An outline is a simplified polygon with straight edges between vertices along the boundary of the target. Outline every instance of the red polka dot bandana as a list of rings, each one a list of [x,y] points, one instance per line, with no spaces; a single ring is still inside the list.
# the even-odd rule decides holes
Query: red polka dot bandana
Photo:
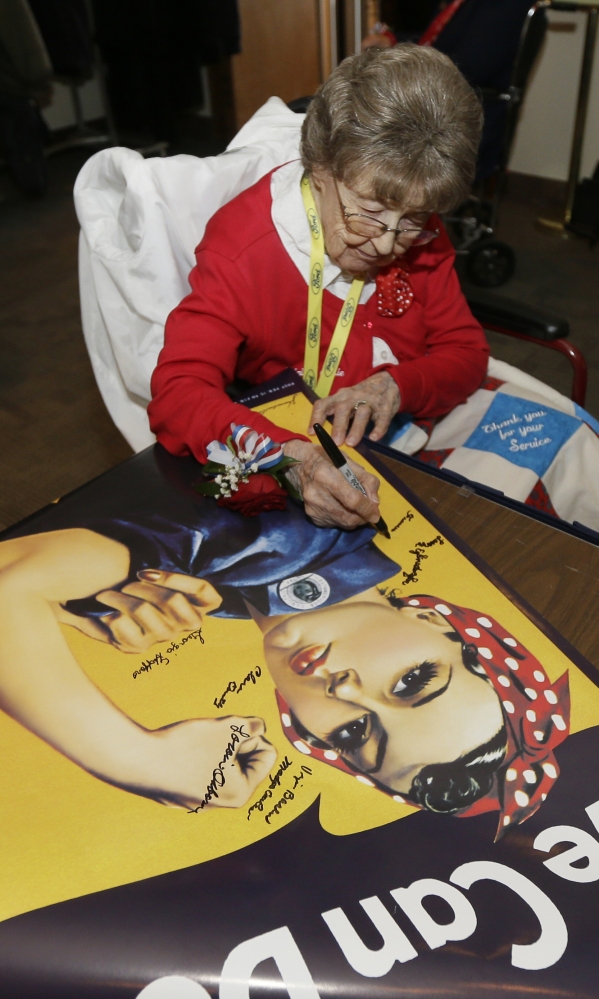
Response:
[[[553,751],[569,734],[570,702],[567,672],[552,684],[538,660],[497,621],[476,611],[457,606],[427,595],[417,595],[406,600],[407,606],[433,609],[447,618],[463,642],[476,650],[476,670],[491,682],[501,702],[507,736],[507,753],[488,794],[454,815],[467,817],[498,809],[500,816],[497,839],[511,826],[521,823],[530,817],[547,797],[560,773]],[[361,783],[377,788],[399,803],[413,803],[358,772],[331,749],[319,748],[307,743],[295,730],[288,705],[277,691],[277,698],[283,729],[287,737],[297,750],[350,774]]]
[[[414,294],[407,271],[400,267],[392,265],[379,271],[376,277],[377,308],[378,314],[387,317],[400,317],[406,312],[413,302]]]

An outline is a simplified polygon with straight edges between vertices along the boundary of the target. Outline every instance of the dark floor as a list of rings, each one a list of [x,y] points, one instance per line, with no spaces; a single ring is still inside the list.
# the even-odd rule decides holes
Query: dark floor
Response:
[[[110,420],[97,389],[87,357],[81,331],[77,284],[77,223],[72,202],[72,185],[85,156],[80,151],[71,151],[50,158],[50,189],[42,200],[30,201],[17,194],[5,174],[0,174],[0,472],[0,527],[8,526],[126,458],[132,452]],[[517,250],[518,264],[516,275],[502,291],[510,297],[561,312],[571,320],[571,339],[585,353],[590,369],[587,408],[599,418],[599,247],[594,251],[577,238],[565,239],[537,228],[534,221],[539,214],[559,215],[562,186],[514,175],[502,211],[499,235]],[[531,349],[521,342],[490,334],[494,355],[517,365],[569,395],[570,375],[568,362],[550,350]]]
[[[14,191],[5,175],[0,175],[0,260],[0,525],[7,526],[78,486],[129,456],[132,452],[111,421],[97,390],[81,332],[77,276],[78,226],[72,202],[72,184],[85,156],[72,150],[50,160],[50,188],[41,201],[29,201]]]
[[[497,291],[511,298],[554,311],[568,318],[571,329],[570,340],[584,353],[590,373],[585,407],[599,419],[599,245],[591,250],[587,241],[574,236],[565,236],[538,225],[538,217],[562,218],[565,192],[565,184],[519,175],[510,175],[507,197],[502,205],[497,236],[511,245],[517,254],[517,269],[511,281]],[[571,389],[571,369],[568,361],[559,353],[496,334],[488,333],[493,355],[519,367],[569,396]]]

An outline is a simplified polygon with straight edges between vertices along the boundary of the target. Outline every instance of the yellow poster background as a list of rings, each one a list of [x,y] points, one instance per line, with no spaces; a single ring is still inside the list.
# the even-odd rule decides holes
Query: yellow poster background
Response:
[[[191,639],[168,656],[169,664],[157,664],[133,680],[133,673],[153,654],[128,655],[63,626],[71,650],[92,680],[123,710],[143,725],[153,729],[185,718],[258,715],[266,721],[267,735],[279,753],[275,769],[286,756],[291,763],[268,805],[271,809],[304,764],[310,767],[293,795],[267,823],[267,810],[247,812],[269,786],[266,779],[245,807],[238,809],[209,809],[192,815],[181,809],[166,807],[108,785],[86,773],[5,715],[0,713],[0,920],[43,906],[183,868],[235,851],[272,833],[298,816],[320,796],[320,819],[324,829],[334,835],[346,835],[387,823],[414,811],[349,776],[297,752],[282,733],[273,687],[264,662],[260,632],[252,621],[206,618],[202,627],[203,643]],[[401,575],[388,581],[407,597],[412,593],[426,593],[494,616],[542,662],[552,681],[569,669],[572,700],[571,731],[575,732],[599,723],[599,689],[488,579],[449,542],[431,549],[417,581],[403,587]],[[440,533],[386,481],[381,482],[381,512],[391,529],[411,510],[414,516],[393,532],[389,541],[377,535],[376,544],[400,565],[411,568],[415,557],[409,553],[416,542],[430,540]],[[282,426],[304,434],[312,407],[300,393],[257,407]],[[261,676],[237,693],[229,693],[224,708],[214,707],[231,681],[237,683],[261,666]]]

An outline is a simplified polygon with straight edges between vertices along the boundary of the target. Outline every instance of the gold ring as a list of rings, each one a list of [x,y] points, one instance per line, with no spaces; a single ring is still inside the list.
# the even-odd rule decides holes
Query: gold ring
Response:
[[[372,408],[371,404],[368,401],[364,400],[359,400],[353,407],[354,411],[356,411],[359,407],[364,405],[368,406]]]

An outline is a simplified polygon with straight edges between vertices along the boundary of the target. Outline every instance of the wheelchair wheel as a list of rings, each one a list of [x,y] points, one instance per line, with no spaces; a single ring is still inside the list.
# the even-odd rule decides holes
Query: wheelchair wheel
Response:
[[[498,287],[506,283],[512,276],[515,270],[516,260],[514,252],[510,246],[503,242],[494,239],[483,240],[469,250],[465,265],[466,275],[471,282],[479,287],[492,288]]]
[[[474,235],[479,227],[490,227],[493,216],[493,205],[488,201],[482,200],[471,196],[458,206],[449,219],[453,233],[460,241]]]

